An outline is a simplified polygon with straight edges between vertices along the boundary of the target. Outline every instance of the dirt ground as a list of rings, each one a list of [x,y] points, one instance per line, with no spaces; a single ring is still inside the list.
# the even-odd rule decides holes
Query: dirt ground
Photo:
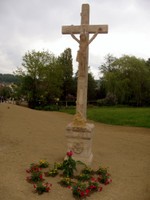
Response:
[[[65,127],[72,120],[73,116],[65,113],[54,112],[38,111],[11,104],[1,103],[0,106],[0,172],[1,176],[0,181],[0,200],[50,200],[69,200],[74,199],[70,190],[62,187],[57,184],[57,178],[48,178],[49,182],[53,184],[51,192],[40,195],[33,193],[33,186],[25,181],[27,175],[26,170],[32,162],[36,163],[41,159],[47,159],[49,163],[53,163],[56,161],[62,161],[66,153],[67,148],[65,134],[66,132]],[[92,168],[96,168],[100,165],[104,167],[109,167],[109,172],[111,173],[113,182],[110,185],[104,186],[102,192],[97,192],[86,199],[97,200],[150,200],[150,129],[142,128],[114,126],[94,122],[95,125],[93,143],[93,152],[94,156]]]

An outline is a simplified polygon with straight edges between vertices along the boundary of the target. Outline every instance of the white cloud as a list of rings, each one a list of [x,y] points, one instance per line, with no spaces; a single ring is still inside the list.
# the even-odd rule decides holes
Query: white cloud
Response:
[[[14,64],[9,58],[6,53],[5,55],[4,53],[0,51],[0,73],[10,73],[10,71],[13,72],[13,68]]]

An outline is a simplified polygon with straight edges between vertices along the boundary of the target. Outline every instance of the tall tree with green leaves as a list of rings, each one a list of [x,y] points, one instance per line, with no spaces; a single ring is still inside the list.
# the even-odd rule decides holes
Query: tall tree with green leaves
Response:
[[[63,92],[62,88],[63,80],[63,73],[60,65],[57,59],[53,59],[53,63],[51,63],[46,67],[44,71],[45,77],[43,81],[43,84],[41,84],[41,90],[43,94],[44,99],[46,104],[48,104],[48,102],[58,101],[60,99]]]
[[[59,98],[61,94],[62,76],[61,77],[62,74],[60,66],[58,64],[57,58],[51,53],[47,51],[37,51],[37,52],[34,50],[30,52],[28,51],[23,57],[23,61],[22,65],[24,69],[25,70],[21,71],[22,77],[22,91],[26,91],[27,101],[28,99],[29,106],[33,108],[39,104],[40,103],[46,104],[51,102],[49,101],[55,98]]]
[[[118,58],[115,57],[111,54],[107,54],[104,59],[106,61],[99,67],[100,73],[104,74],[108,72],[111,72],[115,70],[115,67],[113,65],[114,61]]]
[[[93,74],[90,72],[88,74],[88,89],[87,96],[88,102],[91,102],[96,100],[97,88],[97,83],[94,78]]]
[[[117,97],[119,103],[124,104],[129,104],[138,106],[145,105],[146,103],[145,99],[149,98],[148,94],[150,91],[149,82],[149,78],[150,74],[145,60],[134,57],[135,56],[129,56],[125,55],[120,58],[114,60],[111,64],[111,70],[105,70],[103,74],[103,78],[105,82],[107,93],[111,93]]]
[[[72,59],[73,61],[72,56],[71,50],[72,49],[68,48],[67,49],[66,48],[62,54],[61,52],[61,54],[58,58],[58,62],[62,70],[63,76],[63,82],[62,87],[63,93],[61,97],[62,100],[66,101],[67,104],[68,98],[68,97],[74,93],[73,90],[73,68]]]
[[[7,85],[0,85],[0,101],[1,99],[6,100],[11,97],[12,97],[12,88]]]
[[[147,91],[150,91],[149,84],[148,75],[150,75],[147,68],[146,63],[144,59],[137,58],[133,56],[126,56],[126,55],[118,59],[114,62],[114,65],[118,67],[119,74],[120,78],[120,82],[118,82],[118,85],[123,89],[120,91],[120,95],[121,97],[121,91],[125,92],[123,93],[125,94],[126,92],[126,97],[128,97],[129,104],[130,103],[134,105],[139,106],[140,106],[145,104],[145,100]],[[122,87],[121,86],[121,84],[123,84]]]

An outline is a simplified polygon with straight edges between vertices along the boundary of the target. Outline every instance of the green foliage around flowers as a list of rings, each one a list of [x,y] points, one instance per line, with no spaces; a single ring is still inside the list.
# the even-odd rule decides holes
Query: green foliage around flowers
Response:
[[[82,173],[76,178],[80,181],[86,181],[90,179],[91,178],[91,174],[86,174]]]
[[[74,170],[78,170],[76,168],[76,162],[73,158],[72,160],[72,152],[70,151],[71,152],[67,152],[68,159],[64,160],[63,165],[63,173],[65,177],[73,177],[74,173]]]
[[[102,191],[102,184],[106,185],[112,182],[110,178],[110,174],[108,172],[107,168],[104,168],[100,167],[96,170],[94,170],[88,167],[83,163],[80,161],[76,161],[72,158],[73,152],[71,151],[67,153],[67,159],[66,159],[61,163],[60,163],[55,162],[53,168],[49,168],[47,172],[46,170],[46,173],[44,168],[48,168],[48,166],[50,166],[48,162],[44,160],[39,161],[39,163],[37,164],[32,163],[29,168],[25,171],[30,175],[26,179],[29,183],[33,184],[34,190],[36,193],[41,194],[45,192],[49,192],[51,190],[52,184],[48,183],[46,179],[50,176],[54,177],[58,175],[62,178],[60,180],[58,183],[62,186],[71,189],[72,193],[75,198],[83,199],[87,197],[88,197],[95,192],[99,192]],[[83,168],[78,171],[77,164],[82,164]],[[76,171],[78,175],[75,174]]]
[[[38,192],[36,193],[41,194],[45,192],[49,192],[52,186],[52,184],[46,183],[38,182],[36,186],[34,183],[35,192]]]
[[[106,184],[107,184],[108,180],[108,178],[110,175],[107,170],[107,168],[105,168],[99,167],[99,169],[95,172],[99,175],[98,180],[99,178],[99,182]]]
[[[40,182],[44,180],[43,177],[42,173],[41,168],[38,168],[40,167],[36,164],[31,164],[29,169],[26,170],[27,173],[30,173],[30,176],[27,176],[26,180],[31,183],[35,183]]]
[[[67,187],[71,186],[72,184],[73,183],[71,178],[67,177],[63,177],[60,181],[61,182],[59,182],[62,186]]]
[[[72,186],[72,191],[73,195],[77,198],[81,198],[82,196],[82,198],[89,195],[89,191],[90,192],[87,188],[86,184],[81,182],[76,182],[78,183]]]
[[[95,172],[89,167],[85,166],[85,167],[82,171],[83,174],[93,174]]]
[[[63,170],[63,163],[61,163],[55,162],[54,164],[54,168],[59,170]]]
[[[46,168],[50,165],[49,164],[46,160],[41,160],[40,159],[39,164],[38,166],[42,168]]]
[[[56,168],[52,168],[54,169],[51,169],[47,172],[45,172],[45,176],[49,176],[53,177],[57,176],[58,172],[58,169]]]

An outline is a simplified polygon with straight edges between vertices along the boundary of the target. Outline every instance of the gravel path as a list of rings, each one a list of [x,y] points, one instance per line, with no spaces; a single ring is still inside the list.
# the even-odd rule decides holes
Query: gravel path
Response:
[[[41,159],[47,159],[49,163],[53,163],[56,161],[62,161],[65,155],[67,147],[66,148],[65,127],[72,120],[73,116],[63,113],[38,111],[10,104],[2,103],[0,106],[0,170],[1,174],[0,183],[0,200],[50,200],[69,200],[73,199],[70,189],[61,188],[57,183],[57,178],[49,178],[49,180],[53,185],[52,189],[50,193],[46,193],[40,196],[32,192],[33,190],[32,185],[26,182],[26,173],[25,171],[31,163],[37,162]],[[96,168],[100,165],[105,167],[109,167],[109,172],[111,173],[113,182],[109,186],[104,186],[102,192],[93,194],[93,195],[87,199],[96,200],[150,200],[150,129],[142,128],[125,127],[108,125],[93,122],[95,125],[93,143],[93,150],[94,158],[92,168]]]

